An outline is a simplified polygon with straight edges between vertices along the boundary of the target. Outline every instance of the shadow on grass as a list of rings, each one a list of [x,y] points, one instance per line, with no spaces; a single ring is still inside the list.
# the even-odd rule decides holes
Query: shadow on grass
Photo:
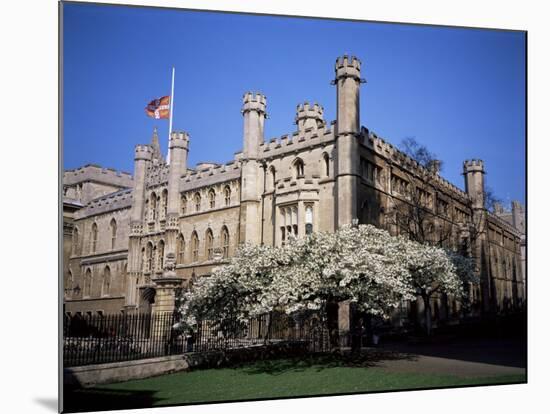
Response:
[[[258,361],[252,365],[248,364],[240,364],[233,367],[240,368],[246,373],[251,375],[265,373],[272,375],[278,375],[293,371],[298,372],[314,369],[318,372],[330,368],[344,367],[353,368],[359,368],[378,367],[382,362],[392,360],[408,360],[413,361],[417,359],[415,355],[388,350],[370,350],[357,353],[343,352],[345,353],[321,354],[316,354],[299,357]]]
[[[140,390],[118,390],[94,388],[79,389],[66,389],[64,392],[64,412],[77,412],[92,411],[115,410],[152,407],[155,402],[161,401],[153,395],[158,391]]]

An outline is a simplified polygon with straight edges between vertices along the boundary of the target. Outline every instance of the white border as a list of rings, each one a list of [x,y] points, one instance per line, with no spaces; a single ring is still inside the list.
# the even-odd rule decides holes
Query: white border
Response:
[[[57,242],[57,167],[57,53],[57,2],[52,0],[6,2],[0,18],[0,35],[2,39],[1,91],[3,196],[2,201],[3,246],[2,357],[3,411],[8,412],[54,412],[57,392]],[[548,150],[548,79],[550,72],[548,45],[549,31],[543,2],[461,0],[449,2],[416,0],[362,2],[347,0],[333,2],[282,0],[266,0],[253,2],[212,0],[160,1],[114,1],[110,2],[294,15],[316,16],[528,30],[529,130],[528,166],[529,178],[529,322],[529,385],[363,395],[354,396],[179,407],[150,410],[129,410],[124,412],[201,413],[219,412],[258,413],[276,413],[293,411],[334,413],[343,411],[453,413],[488,411],[501,413],[540,412],[547,403],[548,365],[548,333],[547,306],[548,278],[543,259],[546,253],[543,239],[547,224],[545,211],[548,182],[544,176]]]

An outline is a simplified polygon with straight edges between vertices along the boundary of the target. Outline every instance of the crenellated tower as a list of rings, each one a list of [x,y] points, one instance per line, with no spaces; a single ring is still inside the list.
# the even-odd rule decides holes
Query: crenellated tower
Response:
[[[359,173],[359,145],[358,141],[360,130],[359,101],[360,84],[364,82],[360,75],[361,63],[358,58],[345,55],[336,59],[335,70],[335,78],[333,82],[336,86],[337,92],[336,157],[336,173],[337,195],[336,199],[337,227],[352,223],[353,219],[357,218],[357,180]]]
[[[128,257],[128,280],[125,306],[129,310],[135,309],[137,305],[136,291],[138,277],[141,271],[140,266],[140,239],[143,229],[143,221],[146,180],[147,171],[152,162],[154,154],[154,149],[149,145],[138,145],[135,147],[134,160],[134,185],[132,197],[132,205],[130,215],[130,231]]]
[[[314,132],[324,127],[325,123],[323,116],[324,108],[316,103],[312,105],[306,102],[297,106],[297,111],[296,115],[295,122],[298,127],[298,132],[306,132],[304,131],[311,128]]]
[[[169,142],[169,156],[171,161],[169,165],[168,182],[167,217],[166,224],[166,255],[164,263],[169,264],[169,257],[170,253],[176,254],[176,244],[179,228],[178,224],[180,209],[180,196],[179,187],[180,177],[187,172],[187,163],[189,147],[189,136],[186,132],[178,131],[172,131]]]
[[[483,209],[485,204],[484,179],[484,164],[482,160],[476,159],[463,161],[463,174],[465,178],[465,187],[466,191],[472,200],[472,207],[475,209]]]
[[[260,209],[261,183],[259,177],[259,153],[260,145],[264,143],[264,124],[266,117],[266,97],[260,93],[254,93],[249,92],[244,95],[243,100],[242,112],[244,120],[243,129],[243,147],[241,197],[241,219],[240,242],[250,242],[254,244],[260,244],[261,232]]]
[[[494,305],[495,297],[495,289],[490,272],[490,268],[487,229],[487,220],[485,207],[484,164],[482,160],[478,159],[465,160],[463,164],[463,174],[465,178],[465,189],[472,202],[472,207],[473,219],[471,231],[472,241],[472,254],[475,260],[480,279],[482,306],[483,312],[489,312]]]

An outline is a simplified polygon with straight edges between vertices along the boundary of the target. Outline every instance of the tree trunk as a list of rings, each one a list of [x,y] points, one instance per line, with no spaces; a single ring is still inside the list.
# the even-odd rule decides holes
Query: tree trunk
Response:
[[[427,336],[431,336],[432,324],[432,319],[430,301],[430,297],[427,295],[423,294],[422,297],[424,304],[425,327],[425,331]]]
[[[331,352],[337,351],[339,348],[339,343],[338,320],[338,303],[333,301],[329,301],[326,305],[327,322],[327,326],[329,335],[330,349]]]

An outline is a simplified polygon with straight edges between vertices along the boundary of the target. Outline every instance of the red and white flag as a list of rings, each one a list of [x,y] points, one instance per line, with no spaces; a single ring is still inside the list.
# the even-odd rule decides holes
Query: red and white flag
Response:
[[[147,116],[157,119],[170,119],[170,96],[164,96],[153,100],[149,103],[145,109]]]

